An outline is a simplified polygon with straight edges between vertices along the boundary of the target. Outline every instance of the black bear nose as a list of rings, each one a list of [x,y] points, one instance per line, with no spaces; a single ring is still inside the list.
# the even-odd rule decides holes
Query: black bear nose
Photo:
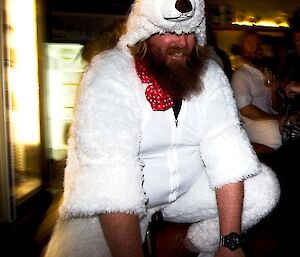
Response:
[[[191,2],[188,0],[177,0],[175,6],[175,7],[178,11],[182,13],[186,13],[192,11],[192,7],[193,9]]]

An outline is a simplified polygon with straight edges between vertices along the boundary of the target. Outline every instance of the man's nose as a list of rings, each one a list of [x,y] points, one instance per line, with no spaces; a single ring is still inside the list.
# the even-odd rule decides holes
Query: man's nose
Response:
[[[179,35],[178,34],[177,40],[177,44],[183,47],[187,46],[188,42],[187,44],[187,35],[183,34]]]

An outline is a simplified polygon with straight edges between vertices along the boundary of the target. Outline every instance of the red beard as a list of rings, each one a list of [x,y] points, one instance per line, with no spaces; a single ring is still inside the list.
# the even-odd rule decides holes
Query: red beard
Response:
[[[149,47],[145,59],[150,70],[150,71],[155,77],[161,88],[165,90],[170,94],[173,99],[188,99],[194,95],[200,94],[202,87],[201,79],[201,75],[204,65],[204,60],[200,60],[196,53],[194,48],[190,54],[185,48],[179,47],[170,47],[167,51],[165,55],[153,48]],[[175,54],[179,54],[184,56],[187,58],[170,59],[172,60],[167,61],[167,55],[172,55]]]

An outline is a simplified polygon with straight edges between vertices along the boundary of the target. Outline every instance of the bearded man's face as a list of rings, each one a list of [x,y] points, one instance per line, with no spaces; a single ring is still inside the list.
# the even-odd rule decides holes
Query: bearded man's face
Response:
[[[243,54],[243,58],[247,60],[256,65],[259,65],[263,63],[264,59],[264,54],[262,46],[262,42],[260,38],[257,34],[250,34],[245,37],[242,43],[241,48]]]
[[[199,77],[200,63],[197,56],[195,48],[196,44],[196,39],[194,35],[190,34],[186,34],[178,35],[170,33],[164,34],[156,34],[150,37],[147,41],[148,50],[145,57],[148,62],[151,71],[157,79],[161,87],[169,92],[172,97],[181,99],[189,97],[199,92],[201,87],[199,84]]]
[[[156,34],[149,38],[147,42],[149,51],[153,54],[162,58],[166,66],[172,65],[174,63],[186,63],[188,56],[191,54],[192,50],[195,46],[196,42],[195,36],[191,34],[185,34],[179,35],[168,33],[164,34]]]

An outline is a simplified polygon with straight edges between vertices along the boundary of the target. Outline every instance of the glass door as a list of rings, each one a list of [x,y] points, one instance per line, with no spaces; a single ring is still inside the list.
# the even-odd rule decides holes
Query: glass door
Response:
[[[0,63],[0,150],[1,148],[0,155],[0,221],[10,221],[12,216],[11,213],[10,190],[9,175],[7,171],[9,170],[8,165],[9,167],[8,158],[7,138],[6,115],[6,97],[4,74],[5,74],[4,69],[4,31],[1,29],[4,28],[4,21],[2,18],[4,14],[3,9],[3,2],[4,1],[0,0],[0,58],[1,62]]]
[[[3,14],[1,17],[4,29],[1,36],[3,43],[1,61],[2,72],[1,76],[2,104],[2,110],[0,122],[2,133],[1,138],[1,183],[7,186],[5,195],[10,194],[10,198],[13,201],[12,216],[15,216],[15,207],[42,186],[42,176],[41,172],[42,160],[41,134],[40,119],[40,91],[38,59],[37,9],[36,0],[2,0],[2,6]],[[2,203],[1,205],[5,205],[3,199],[1,199]]]

